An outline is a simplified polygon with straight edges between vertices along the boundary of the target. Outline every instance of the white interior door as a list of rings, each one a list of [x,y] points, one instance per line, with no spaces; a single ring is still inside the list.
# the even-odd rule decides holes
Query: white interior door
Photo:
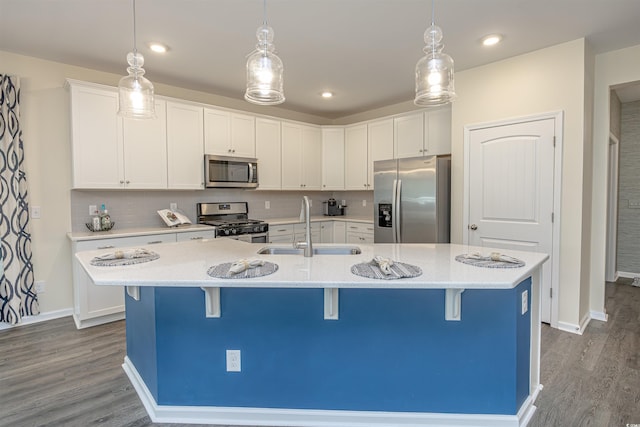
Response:
[[[551,262],[553,246],[554,158],[554,143],[555,123],[553,118],[509,124],[471,130],[469,136],[469,195],[468,244],[477,246],[548,253],[551,258],[543,265],[542,276],[541,304],[542,308],[541,321],[551,322]]]

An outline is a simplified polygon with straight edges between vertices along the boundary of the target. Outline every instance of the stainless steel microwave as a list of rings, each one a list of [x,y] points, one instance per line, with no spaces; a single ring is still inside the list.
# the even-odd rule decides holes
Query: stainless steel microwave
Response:
[[[244,158],[223,156],[211,155],[205,155],[204,163],[205,173],[205,188],[258,188],[258,174],[257,159],[253,158]]]

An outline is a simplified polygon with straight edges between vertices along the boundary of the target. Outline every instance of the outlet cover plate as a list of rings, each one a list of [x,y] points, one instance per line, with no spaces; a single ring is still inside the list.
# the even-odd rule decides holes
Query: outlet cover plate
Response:
[[[226,350],[226,370],[229,372],[241,372],[241,350]]]

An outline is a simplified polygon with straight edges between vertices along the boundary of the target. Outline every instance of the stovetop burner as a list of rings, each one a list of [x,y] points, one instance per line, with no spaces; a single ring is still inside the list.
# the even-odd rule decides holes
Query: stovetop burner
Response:
[[[198,223],[216,227],[215,236],[227,236],[247,234],[265,233],[268,232],[268,224],[263,221],[248,218],[248,204],[245,202],[232,202],[228,203],[197,203]]]

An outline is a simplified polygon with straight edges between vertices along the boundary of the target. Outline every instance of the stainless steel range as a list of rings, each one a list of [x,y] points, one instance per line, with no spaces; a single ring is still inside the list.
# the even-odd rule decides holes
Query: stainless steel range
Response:
[[[268,239],[268,223],[260,220],[248,219],[248,204],[245,202],[216,202],[212,203],[197,203],[197,223],[208,225],[215,227],[215,237],[227,237],[254,243],[267,243]]]

